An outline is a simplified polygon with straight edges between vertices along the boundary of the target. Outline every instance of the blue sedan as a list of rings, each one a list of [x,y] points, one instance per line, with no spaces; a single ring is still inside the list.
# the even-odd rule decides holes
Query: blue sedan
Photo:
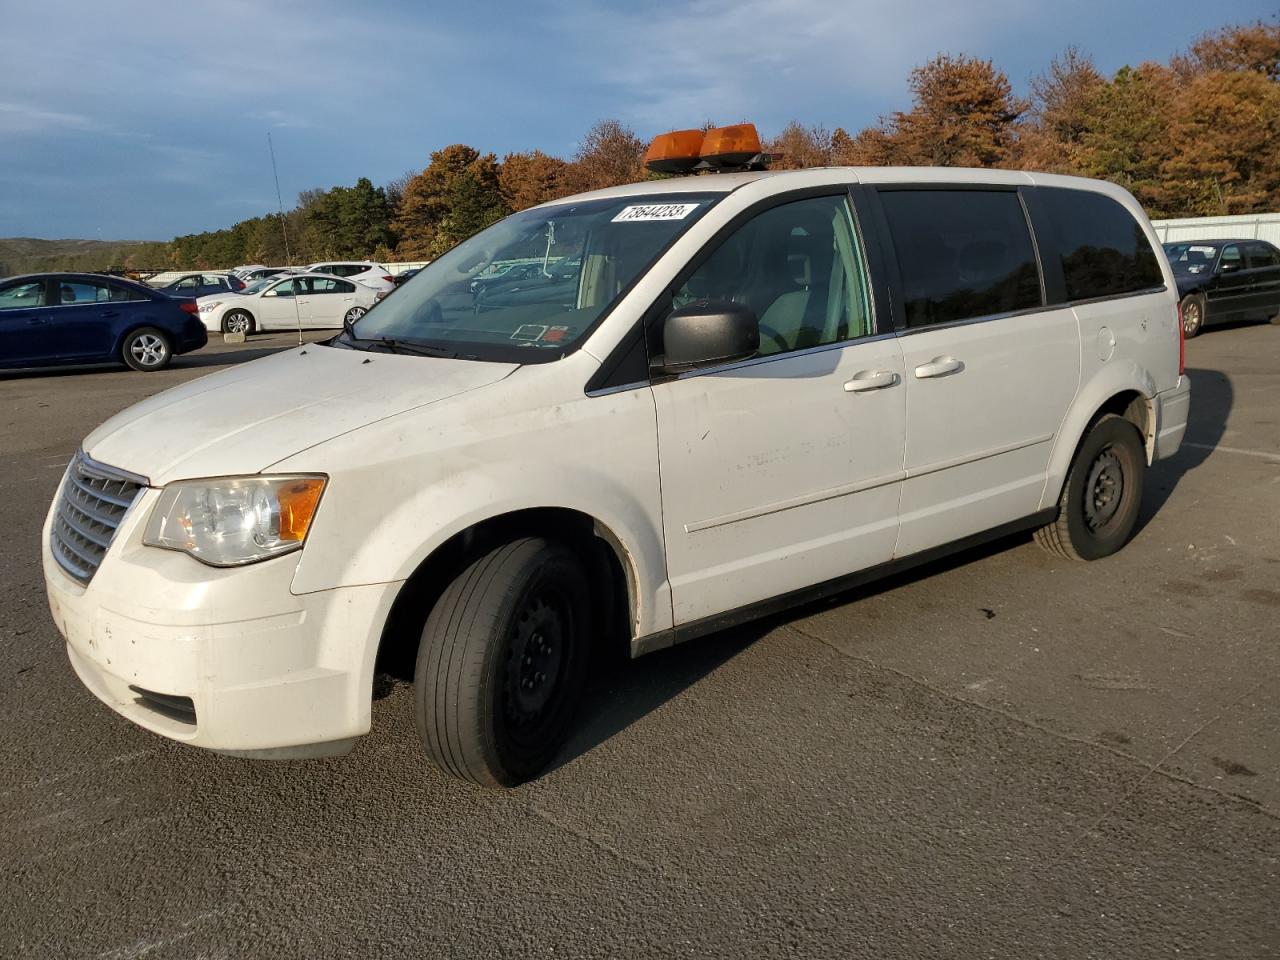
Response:
[[[0,368],[107,362],[121,362],[138,371],[162,370],[174,355],[193,351],[207,344],[207,331],[199,319],[195,299],[171,296],[128,280],[92,274],[51,273],[22,276],[0,282]]]

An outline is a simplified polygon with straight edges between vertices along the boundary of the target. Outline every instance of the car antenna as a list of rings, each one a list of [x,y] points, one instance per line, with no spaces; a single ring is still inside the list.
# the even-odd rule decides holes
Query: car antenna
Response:
[[[270,129],[267,130],[267,137],[277,197],[282,234],[288,262],[292,268],[292,257],[288,239],[286,221],[284,213],[274,150]],[[295,286],[293,298],[297,328],[299,347],[303,344],[302,328],[298,303],[298,292],[295,279]]]

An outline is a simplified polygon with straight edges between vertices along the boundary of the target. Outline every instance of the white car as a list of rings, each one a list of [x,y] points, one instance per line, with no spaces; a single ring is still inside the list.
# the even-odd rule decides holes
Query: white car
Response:
[[[215,294],[197,299],[199,316],[208,330],[214,332],[251,334],[262,331],[303,328],[339,328],[362,317],[382,296],[372,289],[336,276],[310,274],[303,276],[270,277],[247,287],[238,293]]]
[[[309,265],[305,269],[304,273],[321,273],[343,277],[363,284],[384,293],[389,293],[395,288],[394,277],[385,266],[367,261],[327,261]]]
[[[344,334],[179,385],[115,416],[89,435],[68,469],[44,525],[43,564],[50,606],[76,673],[96,696],[141,726],[184,743],[245,757],[338,755],[369,730],[375,672],[412,664],[417,725],[426,753],[447,771],[479,783],[510,785],[538,776],[563,743],[582,692],[587,648],[619,643],[638,656],[1024,528],[1059,557],[1091,560],[1117,552],[1135,532],[1148,462],[1177,452],[1190,410],[1174,279],[1143,210],[1123,188],[1092,180],[998,170],[850,168],[689,176],[614,187],[518,212],[452,249]],[[579,272],[488,293],[478,312],[467,286],[488,263],[525,257],[533,239]],[[1106,567],[1097,570],[1100,596],[1116,588]]]

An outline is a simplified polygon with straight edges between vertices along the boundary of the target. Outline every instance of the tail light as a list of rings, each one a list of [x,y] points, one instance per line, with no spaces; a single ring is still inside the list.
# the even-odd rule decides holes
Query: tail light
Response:
[[[1182,305],[1180,301],[1175,308],[1175,317],[1177,330],[1179,350],[1178,371],[1180,377],[1185,373],[1185,331],[1182,310]]]
[[[382,279],[386,282],[394,282],[393,276],[389,275],[384,275]]]
[[[184,300],[179,303],[179,306],[182,311],[193,315],[198,314],[199,310],[197,303],[193,300]]]

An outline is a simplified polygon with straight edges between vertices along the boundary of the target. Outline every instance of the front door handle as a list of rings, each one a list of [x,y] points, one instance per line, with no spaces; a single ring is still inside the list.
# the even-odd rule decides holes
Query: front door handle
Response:
[[[118,311],[104,311],[101,315],[102,318],[115,318],[120,315]]]
[[[28,325],[42,325],[48,322],[46,319],[37,317],[35,318],[30,318],[26,321]]]
[[[917,379],[922,379],[939,377],[962,371],[965,363],[950,356],[941,356],[934,358],[928,362],[915,367],[914,374]]]
[[[844,391],[852,393],[882,389],[895,385],[900,381],[897,372],[876,370],[864,370],[857,373],[849,380],[844,383]]]

